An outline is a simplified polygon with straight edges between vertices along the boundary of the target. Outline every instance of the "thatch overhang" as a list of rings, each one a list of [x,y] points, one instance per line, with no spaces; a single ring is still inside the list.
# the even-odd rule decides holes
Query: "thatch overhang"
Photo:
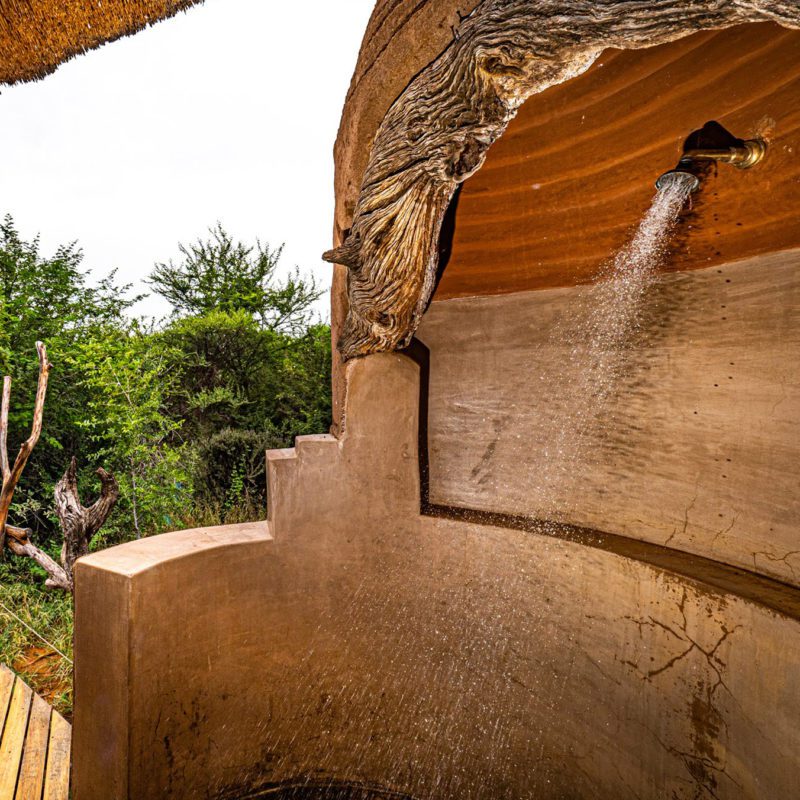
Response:
[[[1,0],[0,5],[0,84],[12,84],[40,79],[53,72],[59,65],[73,57],[126,35],[130,35],[152,24],[189,8],[203,0]]]

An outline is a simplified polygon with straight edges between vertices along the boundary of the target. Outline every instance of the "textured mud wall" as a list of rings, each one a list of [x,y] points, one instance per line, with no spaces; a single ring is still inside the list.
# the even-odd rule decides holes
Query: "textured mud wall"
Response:
[[[570,361],[570,348],[581,345],[593,308],[579,302],[585,288],[558,289],[433,303],[418,333],[431,350],[428,434],[430,462],[430,498],[433,503],[518,515],[545,516],[693,552],[800,585],[800,466],[800,251],[796,250],[705,269],[665,275],[646,297],[640,326],[624,358],[621,378],[610,401],[581,437],[578,432],[597,409],[587,407],[584,393],[593,389],[569,370],[582,370],[588,365]],[[572,316],[577,338],[564,339],[564,321]]]
[[[800,777],[798,665],[800,607],[787,603],[783,614],[737,595],[735,572],[727,595],[694,580],[594,548],[529,533],[419,516],[416,475],[417,367],[402,355],[379,355],[350,365],[350,423],[344,440],[316,436],[270,458],[271,530],[227,529],[170,534],[96,553],[78,565],[76,656],[75,800],[167,800],[229,797],[284,779],[323,781],[333,778],[380,784],[420,798],[494,800],[661,800],[743,800],[791,797]],[[113,661],[95,657],[113,645]]]

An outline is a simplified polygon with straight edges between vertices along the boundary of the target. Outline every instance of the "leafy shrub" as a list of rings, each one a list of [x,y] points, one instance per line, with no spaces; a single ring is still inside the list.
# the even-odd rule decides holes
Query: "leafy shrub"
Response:
[[[330,424],[330,327],[314,321],[312,305],[321,294],[314,281],[294,270],[282,280],[276,272],[281,250],[236,242],[217,224],[207,240],[180,247],[182,262],[156,265],[149,284],[173,304],[173,314],[164,324],[154,325],[130,317],[136,300],[112,273],[92,285],[82,268],[83,254],[75,243],[60,247],[51,257],[41,253],[38,239],[23,241],[9,215],[0,224],[0,369],[14,379],[9,439],[10,454],[29,433],[38,368],[34,344],[44,340],[52,363],[42,436],[16,490],[10,522],[31,527],[36,543],[56,557],[61,544],[53,502],[53,489],[74,454],[78,459],[83,503],[89,505],[98,465],[115,473],[122,495],[110,519],[92,544],[95,548],[169,530],[259,519],[265,515],[265,449],[291,445],[296,435],[326,431]],[[52,652],[37,654],[45,639],[70,658],[73,614],[69,597],[43,589],[44,572],[28,560],[0,563],[0,661],[14,665],[37,690],[52,691],[58,708],[70,711],[69,662]],[[44,659],[54,659],[44,678],[38,665]]]
[[[280,437],[274,433],[227,428],[214,435],[198,447],[195,482],[198,500],[206,506],[219,508],[224,514],[243,499],[248,503],[257,504],[263,509],[266,503],[265,450],[281,446]]]

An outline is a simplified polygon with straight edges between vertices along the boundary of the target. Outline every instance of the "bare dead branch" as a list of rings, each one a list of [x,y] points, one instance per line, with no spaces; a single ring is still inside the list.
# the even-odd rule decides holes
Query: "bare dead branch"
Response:
[[[101,495],[88,509],[82,506],[78,495],[76,458],[72,457],[67,471],[55,487],[55,502],[64,538],[60,564],[30,541],[31,530],[6,524],[7,546],[16,555],[31,558],[48,573],[46,586],[72,592],[74,587],[73,571],[75,562],[82,556],[88,554],[91,540],[104,523],[117,501],[119,494],[118,484],[113,475],[102,469],[96,470],[101,482]]]
[[[32,451],[37,443],[41,433],[44,407],[50,367],[45,346],[42,342],[36,342],[39,361],[39,374],[31,433],[29,437],[21,446],[12,468],[6,472],[7,461],[7,427],[8,403],[10,399],[10,378],[5,376],[3,392],[3,403],[0,412],[3,431],[3,480],[0,492],[0,556],[4,553],[6,538],[6,522],[16,486]]]
[[[0,468],[2,472],[2,479],[4,482],[9,478],[10,472],[7,443],[9,407],[10,406],[11,376],[5,376],[3,381],[2,404],[0,411]]]
[[[0,554],[4,553],[6,545],[16,555],[31,558],[45,570],[49,576],[45,585],[73,592],[73,572],[75,561],[82,556],[88,554],[91,540],[106,520],[118,500],[119,490],[115,477],[101,468],[97,470],[101,485],[100,497],[88,509],[82,505],[78,494],[76,458],[72,458],[64,475],[55,487],[55,503],[64,538],[60,564],[30,541],[31,530],[7,524],[8,513],[16,486],[32,451],[40,438],[43,422],[43,412],[50,368],[45,347],[40,341],[36,345],[39,358],[39,375],[30,437],[21,445],[13,466],[9,466],[7,445],[11,382],[10,377],[5,376],[0,410],[0,470],[2,474],[2,488],[0,492]]]
[[[22,543],[28,540],[31,530],[27,528],[21,528],[8,524],[6,526],[6,533],[8,537]]]
[[[28,557],[32,559],[47,572],[46,586],[50,588],[57,588],[71,592],[73,588],[72,580],[64,568],[48,555],[31,543],[29,539],[24,542],[20,542],[9,533],[8,547],[15,555]]]
[[[113,475],[100,468],[97,472],[101,482],[101,495],[88,509],[81,504],[78,492],[76,459],[73,457],[64,475],[55,487],[55,499],[56,511],[61,525],[64,541],[62,549],[61,560],[71,587],[74,565],[77,559],[88,553],[92,539],[104,523],[114,507],[119,497],[119,490],[117,482]]]

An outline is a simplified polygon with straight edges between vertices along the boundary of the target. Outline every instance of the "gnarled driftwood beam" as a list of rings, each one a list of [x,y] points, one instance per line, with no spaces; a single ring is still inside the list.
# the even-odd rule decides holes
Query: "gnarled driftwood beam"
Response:
[[[429,302],[435,284],[441,223],[456,187],[481,167],[487,152],[529,96],[584,72],[605,48],[634,49],[657,45],[703,30],[719,29],[742,23],[772,21],[787,27],[800,27],[800,3],[783,0],[615,0],[484,0],[461,24],[451,45],[411,82],[389,110],[377,132],[363,180],[350,232],[341,246],[322,255],[326,261],[348,266],[348,311],[338,346],[344,359],[407,346]]]

